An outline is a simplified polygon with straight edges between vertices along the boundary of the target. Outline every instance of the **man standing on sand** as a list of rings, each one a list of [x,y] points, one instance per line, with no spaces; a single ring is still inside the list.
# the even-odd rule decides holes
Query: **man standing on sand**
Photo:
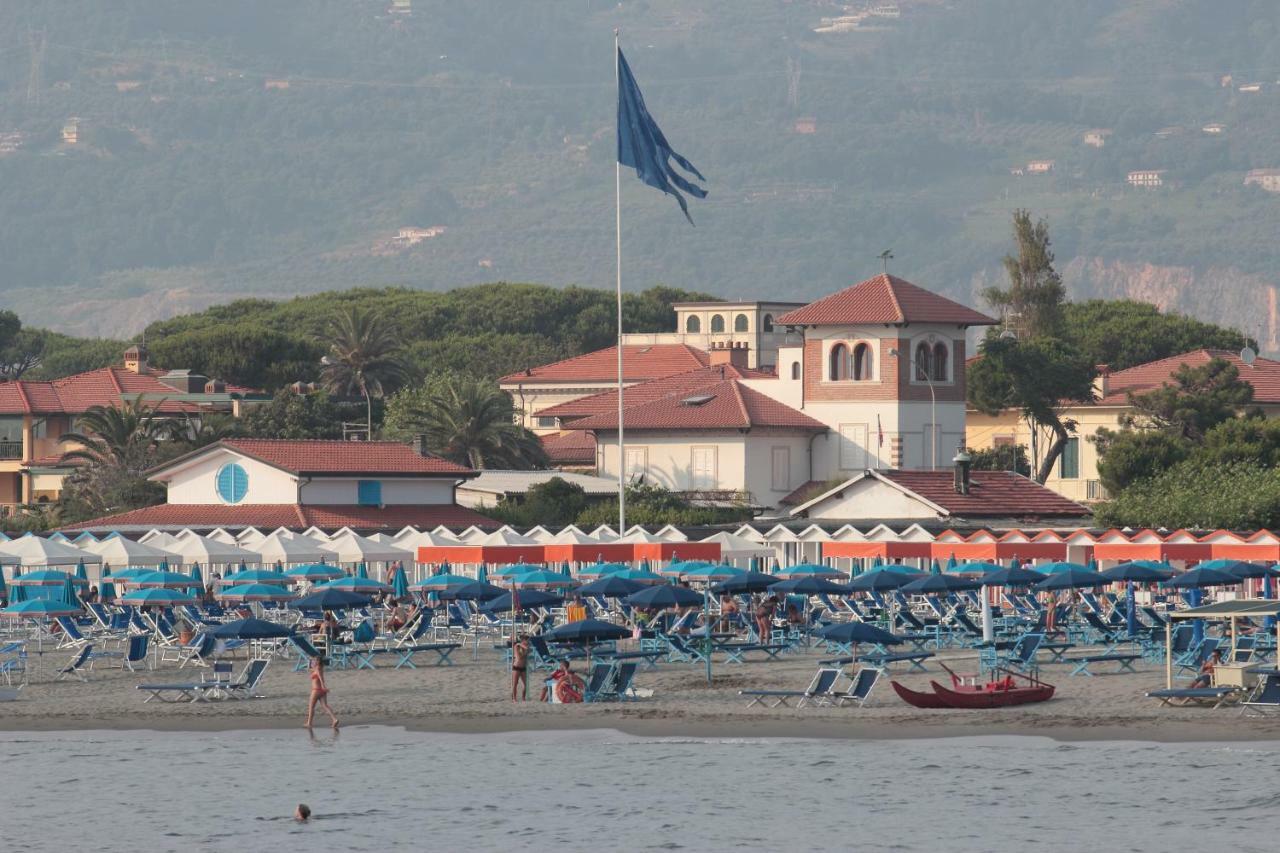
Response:
[[[512,645],[512,693],[511,697],[513,702],[527,699],[527,671],[530,646],[527,638],[520,635]],[[518,699],[517,697],[517,687],[522,688]]]

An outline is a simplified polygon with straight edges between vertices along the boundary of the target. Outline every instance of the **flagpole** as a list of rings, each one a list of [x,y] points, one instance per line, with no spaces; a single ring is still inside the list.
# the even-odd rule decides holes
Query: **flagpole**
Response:
[[[622,286],[621,217],[620,189],[621,185],[621,163],[619,158],[615,158],[615,215],[616,237],[616,283],[617,369],[618,431],[619,463],[618,490],[619,535],[626,535],[625,487],[626,475],[624,425],[623,340]],[[615,88],[620,94],[620,80],[619,53],[620,49],[619,30],[615,27]]]

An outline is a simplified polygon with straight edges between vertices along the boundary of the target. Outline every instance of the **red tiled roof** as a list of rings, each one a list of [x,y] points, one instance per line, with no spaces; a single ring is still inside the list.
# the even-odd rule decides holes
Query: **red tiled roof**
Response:
[[[627,408],[624,413],[626,429],[678,429],[691,430],[714,429],[746,429],[754,427],[772,427],[819,431],[827,429],[826,425],[734,380],[724,380],[705,384],[686,393],[668,395]],[[617,430],[617,410],[586,417],[573,423],[575,429],[605,431]],[[696,403],[686,402],[703,396],[711,399]]]
[[[656,344],[652,345],[625,345],[623,350],[624,370],[624,381],[643,381],[667,376],[707,365],[710,359],[706,351],[684,344]],[[499,384],[558,382],[600,382],[617,381],[617,348],[614,346],[503,377]]]
[[[213,445],[188,453],[153,470],[157,473],[218,447],[226,448],[297,475],[356,474],[474,476],[476,472],[436,456],[418,454],[409,445],[391,441],[291,440],[261,439],[225,439]]]
[[[165,414],[177,414],[200,411],[198,404],[170,399],[181,393],[157,380],[155,370],[137,374],[116,365],[49,381],[21,380],[0,384],[0,414],[81,414],[96,406],[119,406],[124,400],[143,395],[154,402],[159,401],[158,411]]]
[[[877,473],[946,510],[952,515],[968,517],[1083,517],[1091,514],[1089,509],[1025,477],[1007,471],[971,471],[971,492],[967,495],[956,494],[952,470],[935,471],[899,470],[882,470]]]
[[[439,525],[458,528],[474,525],[484,528],[497,528],[498,523],[470,509],[454,505],[391,505],[383,508],[351,505],[304,505],[274,504],[240,505],[163,504],[81,522],[68,526],[65,530],[141,528],[237,528],[253,526],[262,529],[286,528],[305,529],[314,526],[327,530],[350,527],[358,531],[399,530],[409,524],[427,530]]]
[[[574,430],[553,435],[543,435],[540,439],[550,461],[555,464],[594,464],[596,459],[596,443],[593,436],[583,431]]]
[[[726,379],[759,378],[776,378],[771,374],[755,370],[743,370],[727,364],[701,368],[630,386],[624,390],[624,405],[631,406],[677,394],[686,395],[701,387]],[[617,410],[617,391],[615,389],[587,396],[538,411],[536,415],[569,419]]]
[[[1241,379],[1254,387],[1254,403],[1280,404],[1280,362],[1258,356],[1253,365],[1246,365],[1235,351],[1200,349],[1111,373],[1108,382],[1108,393],[1098,401],[1098,405],[1127,405],[1128,393],[1141,394],[1171,383],[1173,375],[1183,363],[1191,367],[1203,366],[1215,358],[1222,358],[1236,366]]]
[[[919,323],[942,323],[968,326],[994,324],[998,321],[972,309],[891,275],[881,274],[778,317],[774,323],[784,325],[839,325],[865,323],[888,324]]]

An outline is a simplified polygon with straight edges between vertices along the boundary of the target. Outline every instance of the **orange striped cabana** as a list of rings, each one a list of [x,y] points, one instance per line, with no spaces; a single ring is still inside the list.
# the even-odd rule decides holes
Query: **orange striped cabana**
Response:
[[[1247,537],[1227,530],[1217,530],[1202,537],[1200,541],[1209,545],[1211,559],[1223,558],[1270,564],[1280,562],[1280,537],[1268,530],[1260,530]]]
[[[1062,537],[1049,531],[1043,531],[1033,536],[1017,529],[998,536],[988,530],[979,530],[967,537],[953,531],[944,531],[932,544],[932,557],[940,559],[949,559],[953,554],[958,561],[968,562],[979,561],[995,562],[1015,558],[1025,562],[1034,560],[1059,561],[1066,558],[1066,545]]]

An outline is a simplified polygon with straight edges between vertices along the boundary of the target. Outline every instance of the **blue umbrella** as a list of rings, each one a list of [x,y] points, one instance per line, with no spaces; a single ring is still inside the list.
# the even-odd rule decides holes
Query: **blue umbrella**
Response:
[[[595,619],[584,619],[561,625],[543,634],[544,638],[550,642],[569,643],[587,643],[631,637],[631,630],[615,624]]]
[[[576,591],[578,595],[611,598],[623,598],[644,589],[644,584],[614,576],[606,575],[580,587]]]
[[[814,636],[834,642],[847,644],[856,643],[871,643],[883,645],[895,645],[900,644],[904,641],[895,635],[883,629],[863,622],[852,621],[850,622],[836,623],[822,627],[814,632]]]
[[[1128,636],[1132,637],[1137,634],[1137,622],[1136,618],[1134,594],[1135,589],[1133,580],[1126,582],[1126,631]]]
[[[608,563],[598,562],[582,568],[579,572],[579,576],[586,578],[596,578],[603,577],[618,572],[625,571],[630,567],[625,564],[619,563]]]
[[[919,578],[926,577],[921,574],[910,574],[882,569],[876,569],[860,575],[847,585],[850,590],[859,591],[888,591],[898,589]]]
[[[340,610],[368,606],[372,600],[367,596],[339,589],[319,589],[309,594],[288,603],[288,607],[303,610]]]
[[[445,600],[453,599],[487,601],[498,597],[506,593],[504,589],[485,582],[476,581],[471,583],[459,586],[452,586],[437,593],[438,597]],[[521,594],[523,599],[530,593],[526,592]]]
[[[533,588],[560,588],[571,587],[575,585],[572,579],[566,577],[558,572],[543,570],[524,572],[509,579],[509,584],[522,589]]]
[[[191,567],[190,574],[192,580],[196,582],[197,585],[202,586],[204,585],[203,580],[203,576],[201,568],[198,563],[193,563]]]
[[[677,577],[682,576],[689,572],[702,568],[712,567],[714,564],[704,561],[679,561],[673,560],[669,565],[663,568],[659,569],[659,574],[671,577]]]
[[[73,576],[61,570],[49,569],[28,572],[22,575],[15,574],[11,582],[12,586],[39,586],[60,587]]]
[[[492,613],[498,613],[517,609],[513,605],[518,604],[518,609],[549,607],[559,606],[565,602],[561,596],[533,589],[519,591],[517,601],[513,601],[511,591],[505,591],[500,595],[487,601],[481,606],[482,610]]]
[[[106,602],[114,601],[117,596],[112,579],[111,570],[108,566],[103,568],[100,584],[99,595],[100,600]]]
[[[1227,572],[1211,568],[1197,567],[1174,577],[1166,582],[1166,586],[1182,589],[1189,589],[1213,586],[1235,585],[1241,583],[1239,579]]]
[[[634,581],[649,585],[656,584],[665,584],[667,579],[653,572],[643,569],[623,569],[623,570],[611,573],[611,575],[622,579]]]
[[[6,590],[6,584],[4,576],[3,566],[0,564],[0,598],[3,597]]]
[[[249,583],[257,583],[281,586],[286,584],[290,576],[278,573],[270,569],[245,569],[225,576],[220,583],[224,585],[237,585]]]
[[[496,577],[508,578],[537,571],[544,571],[543,567],[539,565],[517,563],[515,564],[509,564],[497,569],[493,570],[491,574]]]
[[[1103,575],[1090,571],[1083,567],[1075,567],[1056,572],[1034,586],[1033,589],[1037,591],[1045,591],[1097,587],[1106,585],[1109,581]]]
[[[745,571],[731,566],[723,565],[710,565],[697,567],[683,574],[684,579],[688,580],[711,581],[723,581],[733,577],[745,575]]]
[[[20,567],[15,566],[11,579],[10,604],[21,603],[28,600],[25,587],[17,584],[16,581],[20,578],[21,574]]]
[[[303,580],[314,583],[337,579],[346,575],[339,567],[323,563],[315,563],[297,566],[288,570],[283,573],[285,577],[298,580]]]
[[[784,569],[777,573],[781,577],[789,579],[803,577],[814,577],[832,579],[844,577],[844,573],[825,565],[815,564],[800,564]]]
[[[572,577],[572,573],[570,565],[567,560],[562,562],[561,571],[564,576],[568,577]]]
[[[987,572],[978,581],[983,586],[1008,587],[1020,587],[1031,586],[1045,580],[1046,576],[1037,571],[1021,567],[1016,568],[1000,567]],[[972,564],[976,565],[992,565],[990,564]]]
[[[357,568],[355,573],[355,577],[363,579],[368,579],[368,573],[366,565],[363,561],[357,564]]]
[[[88,579],[87,570],[83,558],[77,562],[75,574],[75,578],[80,585],[88,586]]]
[[[409,596],[408,581],[404,568],[398,565],[392,574],[390,581],[393,595],[397,598],[405,598]]]
[[[273,584],[247,583],[224,588],[216,594],[217,598],[226,600],[247,602],[254,601],[283,601],[293,598],[294,594],[288,588]]]
[[[941,566],[935,557],[931,562],[929,572],[931,574],[937,575],[942,573],[942,569]]]
[[[1057,561],[1059,562],[1051,562],[1038,565],[1036,569],[1043,574],[1050,575],[1075,571],[1097,573],[1080,563]]]
[[[814,595],[827,594],[842,594],[851,591],[848,586],[834,583],[821,577],[803,576],[781,581],[769,587],[769,592],[777,594]]]
[[[1101,572],[1102,576],[1110,581],[1121,582],[1153,583],[1167,581],[1171,576],[1172,572],[1159,569],[1143,562],[1136,561],[1121,564]]]
[[[957,565],[957,561],[956,557],[953,552],[949,557],[946,567],[946,572],[952,572],[956,570]]]
[[[1200,564],[1199,568],[1207,569],[1211,568],[1225,572],[1242,581],[1249,578],[1264,578],[1271,576],[1280,575],[1280,571],[1264,564],[1230,560],[1214,560]]]
[[[488,579],[488,570],[487,565],[482,563],[479,567],[476,578],[477,582],[482,583],[487,583]]]
[[[201,585],[188,575],[178,572],[160,570],[136,576],[133,580],[134,585],[141,587],[161,587],[178,589],[197,587]]]
[[[60,592],[59,599],[64,603],[79,608],[80,602],[75,589],[72,578],[68,576]]]
[[[432,576],[424,579],[412,585],[410,589],[418,591],[437,591],[466,585],[478,581],[466,576],[447,573]]]
[[[1024,567],[1006,567],[995,563],[980,561],[961,563],[948,571],[959,574],[974,575],[985,575],[997,572],[1009,572],[1026,571]]]
[[[899,589],[903,594],[940,594],[954,591],[978,589],[981,585],[978,581],[962,578],[954,575],[941,574],[937,575],[930,575],[914,580]]]
[[[1274,585],[1272,579],[1272,575],[1268,574],[1263,578],[1263,597],[1267,599],[1274,599]],[[1274,616],[1269,616],[1264,619],[1264,626],[1268,629],[1273,628],[1276,620]]]
[[[289,637],[294,633],[292,629],[276,623],[254,618],[249,618],[226,623],[213,629],[210,633],[216,638],[223,639],[277,639]]]
[[[720,595],[727,594],[744,594],[764,591],[779,581],[776,576],[758,572],[750,572],[732,577],[711,586],[710,591],[714,594]]]
[[[23,616],[33,618],[49,618],[57,616],[73,615],[80,612],[80,607],[67,604],[61,601],[46,599],[38,599],[34,600],[25,600],[13,603],[2,611],[3,615],[14,616]]]
[[[327,582],[318,586],[325,588],[342,589],[359,593],[387,592],[391,589],[389,585],[379,581],[367,578],[351,577],[346,577]]]
[[[704,602],[704,596],[690,589],[666,584],[661,585],[654,585],[628,596],[624,601],[628,606],[644,608],[660,608],[702,606]]]
[[[195,600],[191,595],[176,589],[155,587],[132,590],[121,598],[122,603],[137,606],[172,606],[178,604],[194,604]]]

